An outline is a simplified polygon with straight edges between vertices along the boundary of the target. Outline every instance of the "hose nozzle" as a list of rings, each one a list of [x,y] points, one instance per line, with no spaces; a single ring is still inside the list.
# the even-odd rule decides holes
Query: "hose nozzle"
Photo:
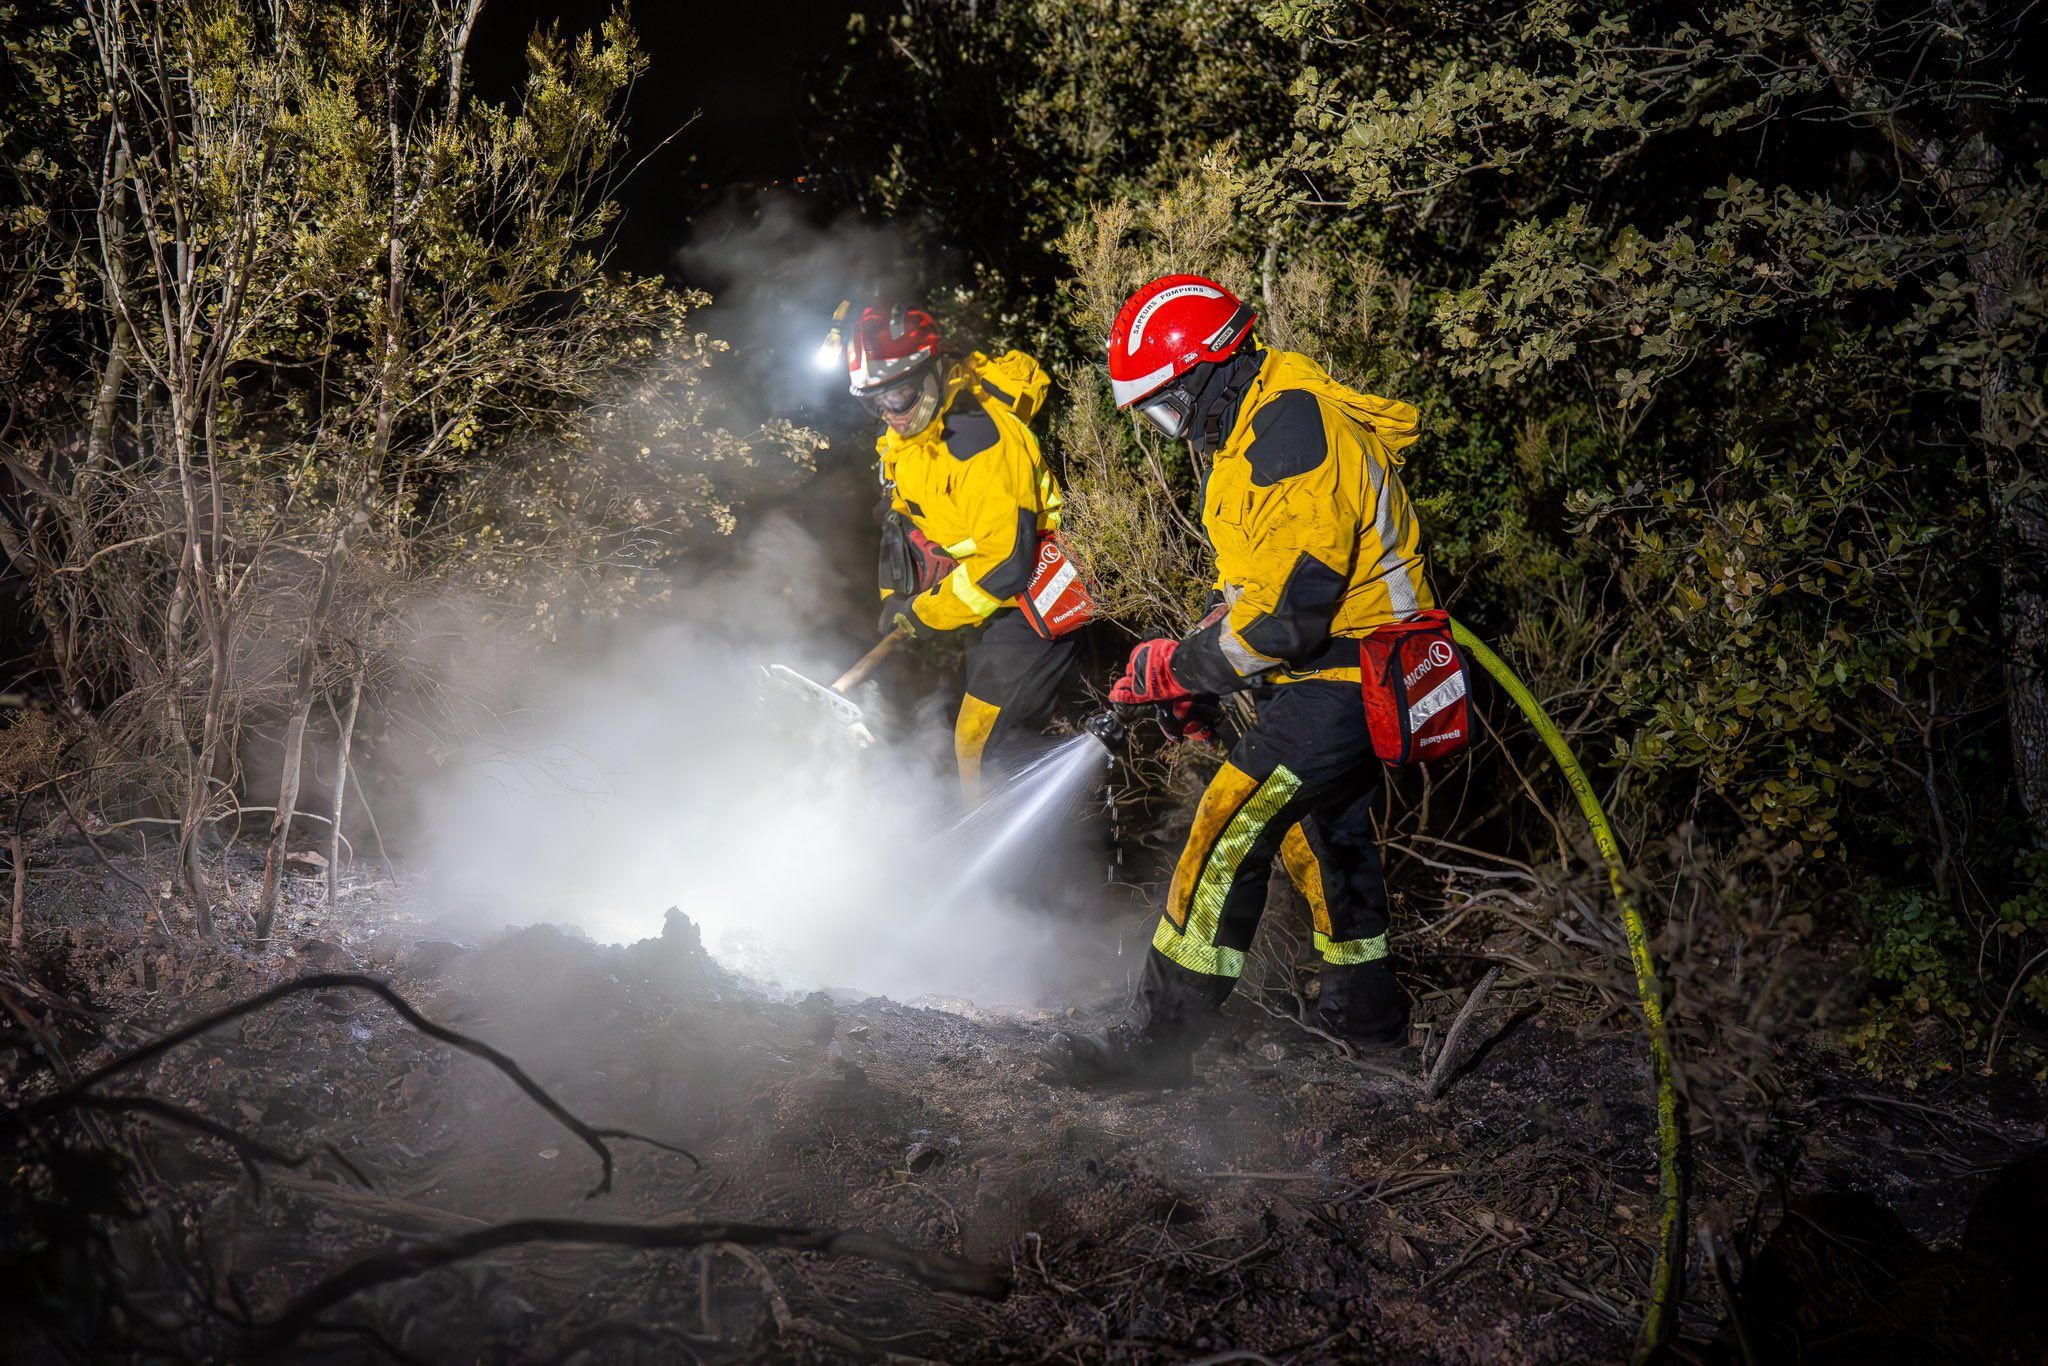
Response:
[[[1130,723],[1143,708],[1117,704],[1112,704],[1084,720],[1082,727],[1086,732],[1097,737],[1107,746],[1114,748],[1121,745],[1126,737]]]

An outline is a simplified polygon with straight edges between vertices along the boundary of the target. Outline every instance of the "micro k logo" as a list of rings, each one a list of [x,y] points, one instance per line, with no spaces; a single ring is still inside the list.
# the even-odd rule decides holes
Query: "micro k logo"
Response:
[[[1048,542],[1041,545],[1039,552],[1039,559],[1042,564],[1053,564],[1061,557],[1058,547]]]
[[[1413,688],[1417,680],[1432,670],[1450,667],[1454,661],[1454,655],[1449,645],[1441,640],[1434,640],[1429,643],[1426,658],[1403,676],[1403,687]]]

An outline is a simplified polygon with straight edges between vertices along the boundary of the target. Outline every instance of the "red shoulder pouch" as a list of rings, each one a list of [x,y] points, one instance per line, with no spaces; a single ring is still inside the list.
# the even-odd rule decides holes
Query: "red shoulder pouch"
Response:
[[[1369,733],[1376,755],[1392,766],[1437,762],[1460,754],[1469,744],[1471,724],[1465,658],[1451,637],[1447,612],[1431,609],[1379,628],[1361,642],[1361,680]]]
[[[1076,564],[1066,554],[1055,533],[1049,531],[1040,534],[1034,573],[1027,588],[1016,600],[1033,630],[1046,639],[1057,639],[1078,629],[1095,618],[1095,605],[1089,585]]]

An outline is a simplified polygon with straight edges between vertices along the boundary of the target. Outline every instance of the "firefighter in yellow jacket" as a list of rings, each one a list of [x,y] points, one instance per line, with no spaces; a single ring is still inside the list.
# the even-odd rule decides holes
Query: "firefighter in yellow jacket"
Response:
[[[947,362],[941,355],[939,331],[928,314],[903,307],[865,309],[846,341],[850,391],[886,425],[876,444],[886,501],[881,561],[882,629],[901,626],[919,637],[956,631],[965,635],[966,688],[955,724],[955,750],[963,793],[971,805],[981,796],[985,767],[1012,764],[1034,745],[1076,660],[1074,636],[1049,639],[1037,632],[1015,604],[1037,567],[1041,536],[1059,527],[1062,495],[1027,424],[1043,402],[1050,383],[1041,367],[1019,351]]]
[[[1114,398],[1207,461],[1200,513],[1219,571],[1214,609],[1189,635],[1140,643],[1110,697],[1125,704],[1157,703],[1193,727],[1200,698],[1254,689],[1259,721],[1239,740],[1201,798],[1131,1010],[1104,1032],[1055,1036],[1046,1053],[1053,1066],[1075,1081],[1183,1072],[1239,977],[1263,908],[1269,868],[1277,855],[1308,903],[1321,966],[1318,1012],[1323,1027],[1369,1046],[1405,1043],[1409,1008],[1389,962],[1387,899],[1370,817],[1381,774],[1370,740],[1360,681],[1361,640],[1376,628],[1432,606],[1415,513],[1396,472],[1396,452],[1416,438],[1416,409],[1341,387],[1307,356],[1262,348],[1251,334],[1255,313],[1213,280],[1183,275],[1154,280],[1130,298],[1114,323],[1108,355]]]

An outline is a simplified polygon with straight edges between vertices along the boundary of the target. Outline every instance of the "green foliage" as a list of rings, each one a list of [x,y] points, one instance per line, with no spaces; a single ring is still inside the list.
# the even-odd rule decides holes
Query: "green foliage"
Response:
[[[1876,1073],[1904,1078],[1909,1084],[1952,1069],[1955,1047],[1976,1048],[1982,1034],[1968,979],[1966,932],[1956,918],[1920,891],[1871,886],[1860,897],[1870,927],[1862,965],[1874,989],[1865,1019],[1845,1033],[1844,1043]]]
[[[703,297],[605,269],[627,94],[648,65],[622,12],[573,37],[544,28],[528,42],[525,84],[502,106],[468,94],[466,6],[261,4],[248,0],[180,0],[160,5],[27,6],[7,31],[6,100],[21,117],[0,130],[0,205],[8,230],[0,271],[0,359],[13,375],[0,455],[13,479],[0,506],[8,570],[33,598],[56,692],[102,718],[136,785],[183,810],[187,837],[241,780],[228,746],[310,706],[299,658],[322,688],[366,675],[432,697],[440,685],[408,651],[422,606],[464,599],[531,640],[665,598],[676,552],[734,528],[749,491],[810,460],[817,438],[788,424],[737,430],[719,412],[711,373],[722,347],[692,326]]]
[[[1817,912],[1871,899],[1843,890],[1876,870],[1898,896],[1829,923],[1874,926],[1872,980],[1981,1044],[2017,970],[2048,938],[1998,909],[2029,876],[2002,734],[2008,600],[2041,475],[2042,128],[2016,90],[2033,48],[2014,6],[1938,14],[1859,2],[1817,9],[1752,0],[1698,15],[1645,5],[1554,0],[1519,12],[1302,0],[1132,5],[1036,0],[985,19],[867,21],[855,37],[870,72],[839,105],[842,156],[889,129],[890,158],[865,163],[885,202],[999,241],[958,187],[1005,183],[998,259],[1015,309],[1038,309],[1044,349],[1071,358],[1073,400],[1055,428],[1078,510],[1071,533],[1135,628],[1169,627],[1206,572],[1197,544],[1164,507],[1185,507],[1196,473],[1112,422],[1100,393],[1098,342],[1127,291],[1164,268],[1212,273],[1259,304],[1266,340],[1308,352],[1346,382],[1418,403],[1427,428],[1404,473],[1426,519],[1438,582],[1462,616],[1513,640],[1535,683],[1607,740],[1620,814],[1638,844],[1683,823]],[[922,102],[943,91],[944,127],[892,100],[890,81]]]

